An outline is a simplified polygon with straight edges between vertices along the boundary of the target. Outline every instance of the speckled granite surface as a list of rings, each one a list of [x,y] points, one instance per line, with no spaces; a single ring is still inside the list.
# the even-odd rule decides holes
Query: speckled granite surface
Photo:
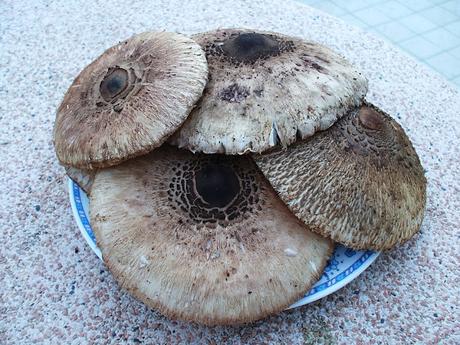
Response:
[[[344,23],[297,3],[284,1],[220,1],[115,1],[108,5],[101,1],[73,1],[25,2],[4,0],[0,4],[0,153],[1,157],[0,256],[0,343],[5,344],[160,343],[275,343],[308,344],[313,343],[460,344],[459,270],[460,182],[460,93],[448,82],[382,41]],[[119,289],[106,269],[85,243],[72,217],[63,179],[63,169],[57,165],[52,147],[51,133],[55,109],[76,74],[107,47],[137,32],[162,29],[190,33],[219,26],[250,26],[311,38],[334,47],[363,69],[370,81],[370,100],[399,119],[413,141],[425,168],[428,181],[428,202],[426,216],[420,236],[401,247],[384,254],[360,277],[338,292],[313,304],[281,314],[247,327],[211,328],[171,321],[148,309]]]

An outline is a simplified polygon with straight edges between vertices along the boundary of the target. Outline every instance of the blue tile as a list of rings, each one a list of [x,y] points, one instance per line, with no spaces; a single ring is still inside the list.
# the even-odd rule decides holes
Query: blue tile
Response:
[[[336,5],[350,12],[352,12],[372,6],[379,2],[380,0],[374,1],[376,0],[348,0],[350,1],[344,0],[332,0]]]
[[[460,59],[460,46],[455,48],[454,48],[450,50],[449,51],[450,54],[459,59]]]
[[[389,1],[373,6],[375,7],[380,11],[389,17],[393,19],[396,18],[404,17],[410,15],[414,13],[414,10],[410,9],[407,7],[396,1],[392,0],[393,1]]]
[[[407,39],[414,36],[415,33],[400,23],[396,21],[391,22],[382,24],[376,27],[377,31],[393,42],[399,42]]]
[[[428,0],[398,0],[400,3],[414,11],[418,11],[431,7],[435,6],[436,4],[435,2]]]
[[[303,0],[307,3],[328,13],[336,16],[351,24],[381,36],[394,43],[407,52],[426,63],[451,80],[455,79],[455,83],[460,84],[460,25],[460,0],[336,0]]]
[[[432,7],[434,8],[429,8],[419,12],[419,14],[430,20],[432,22],[438,25],[442,26],[452,22],[458,20],[458,17],[454,14],[447,10],[441,7]]]
[[[331,1],[321,1],[319,2],[312,5],[312,6],[321,10],[329,14],[340,17],[341,16],[346,14],[346,10],[338,6]]]
[[[452,79],[460,76],[460,59],[458,59],[452,55],[446,52],[439,54],[430,58],[426,59],[426,61],[429,65],[449,79]]]
[[[419,58],[420,59],[424,59],[435,55],[441,52],[443,50],[434,44],[420,36],[417,36],[412,38],[405,41],[400,42],[399,45],[401,47],[409,53]]]
[[[456,0],[453,0],[440,4],[441,7],[460,17],[460,1]]]
[[[432,31],[420,35],[425,38],[442,49],[442,50],[446,50],[451,49],[455,47],[460,46],[460,37],[453,34],[448,30],[441,28],[439,28]]]
[[[403,18],[398,19],[400,20],[398,21],[416,33],[421,33],[429,31],[434,29],[438,26],[423,16],[417,13],[414,14]]]
[[[460,19],[459,21],[453,22],[449,24],[446,25],[445,28],[446,29],[452,33],[460,37]]]
[[[363,22],[354,16],[350,14],[342,16],[340,18],[348,23],[349,23],[364,29],[368,27],[369,25]]]
[[[352,14],[367,24],[371,26],[375,26],[391,20],[388,16],[383,13],[376,7],[372,7],[364,9],[357,11]]]

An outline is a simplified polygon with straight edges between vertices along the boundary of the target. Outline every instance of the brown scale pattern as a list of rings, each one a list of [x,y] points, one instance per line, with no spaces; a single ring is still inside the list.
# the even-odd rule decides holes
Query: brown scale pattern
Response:
[[[246,159],[241,159],[236,160],[233,158],[209,157],[205,158],[198,156],[201,158],[185,163],[178,162],[173,169],[174,174],[169,185],[168,194],[168,199],[171,204],[171,208],[186,213],[189,217],[184,218],[184,222],[192,222],[205,225],[209,227],[215,227],[216,222],[223,227],[227,226],[233,221],[238,221],[237,218],[243,217],[253,213],[260,202],[258,194],[259,189],[256,183],[256,170],[245,164],[240,163]],[[215,163],[227,165],[234,171],[239,181],[240,188],[237,194],[229,204],[223,207],[218,207],[206,203],[196,190],[194,180],[195,176],[195,172],[200,170],[204,166],[210,163]]]
[[[359,111],[352,112],[340,120],[328,130],[319,133],[308,140],[293,146],[287,150],[254,157],[257,164],[290,209],[305,223],[320,233],[348,246],[358,249],[388,249],[409,239],[417,232],[422,222],[426,198],[426,180],[418,156],[400,125],[389,116],[368,103],[364,108],[378,114],[379,129],[371,129],[361,124]]]
[[[380,167],[392,163],[392,159],[395,159],[409,169],[414,166],[414,156],[416,159],[416,154],[409,141],[405,139],[405,134],[400,126],[396,123],[388,116],[384,116],[380,117],[379,130],[370,129],[363,125],[360,119],[357,111],[351,116],[345,117],[334,126],[331,129],[330,135],[341,141],[345,150],[350,150],[359,155],[364,156],[373,161],[375,165]]]
[[[82,99],[82,102],[95,102],[95,104],[98,109],[94,110],[98,114],[104,113],[104,108],[111,107],[114,111],[119,112],[123,109],[125,103],[128,102],[131,97],[135,97],[139,91],[141,87],[135,87],[146,81],[146,76],[149,73],[145,73],[145,69],[141,69],[136,72],[133,68],[126,68],[128,69],[123,69],[128,75],[126,88],[115,96],[108,99],[104,97],[102,90],[95,92],[96,99],[89,97],[85,96],[86,98]],[[153,61],[146,61],[144,66],[149,66]],[[111,71],[110,72],[110,68],[106,75],[109,75]],[[148,58],[152,59],[151,54]],[[97,83],[95,86],[98,87]]]
[[[282,310],[300,298],[320,277],[333,248],[332,242],[309,231],[284,205],[248,156],[243,157],[217,156],[207,157],[163,145],[149,154],[113,167],[99,170],[93,186],[90,203],[91,222],[105,262],[121,286],[150,306],[171,317],[214,325],[251,322]],[[191,190],[190,182],[203,177],[202,170],[216,173],[223,172],[224,179],[233,180],[233,172],[238,176],[239,188],[221,189],[227,194],[212,194],[197,181],[196,190],[205,191],[199,197]],[[226,219],[211,223],[209,207],[199,203],[200,198],[224,207],[211,216],[225,215]],[[200,181],[215,187],[222,178],[206,180],[210,174]],[[222,164],[222,170],[205,169],[210,164]],[[229,220],[231,214],[237,214],[236,218]]]
[[[318,131],[329,128],[336,120],[360,104],[367,90],[367,80],[348,62],[339,55],[324,46],[281,34],[238,29],[224,29],[195,35],[194,39],[205,50],[209,69],[209,81],[200,100],[182,127],[168,140],[172,144],[195,152],[214,153],[239,154],[250,152],[261,153],[277,146],[287,147],[299,139],[305,139]]]
[[[61,164],[82,169],[92,169],[114,165],[124,160],[146,153],[159,146],[182,124],[195,103],[201,95],[207,80],[207,66],[204,52],[195,42],[184,36],[171,33],[162,32],[139,34],[110,48],[84,69],[79,74],[67,92],[57,112],[54,130],[54,138],[56,153]]]
[[[293,41],[281,38],[271,34],[264,34],[263,36],[273,43],[272,49],[267,49],[264,53],[257,56],[253,58],[243,59],[233,56],[225,51],[221,42],[212,42],[206,45],[205,45],[204,49],[207,56],[211,56],[215,58],[219,58],[223,61],[229,62],[237,67],[243,65],[250,64],[254,64],[258,61],[262,61],[288,52],[291,53],[295,51],[295,45]],[[239,33],[232,33],[229,35],[224,35],[225,39],[228,40],[234,39],[240,35]]]

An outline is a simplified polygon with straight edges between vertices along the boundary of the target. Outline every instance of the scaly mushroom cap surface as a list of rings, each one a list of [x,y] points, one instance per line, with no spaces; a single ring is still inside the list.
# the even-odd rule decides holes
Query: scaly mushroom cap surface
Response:
[[[302,296],[320,277],[333,248],[332,242],[309,231],[284,205],[249,157],[192,155],[192,153],[164,145],[148,155],[131,160],[115,167],[98,171],[92,190],[90,206],[91,221],[105,262],[121,286],[148,305],[171,317],[207,324],[232,324],[250,322],[283,310]]]
[[[94,181],[96,170],[89,170],[79,169],[71,167],[65,167],[66,174],[67,174],[69,178],[73,180],[88,196],[90,194],[92,185]]]
[[[357,249],[368,249],[379,250],[388,249],[409,239],[419,230],[423,219],[426,197],[426,181],[420,161],[409,139],[400,125],[387,114],[370,104],[366,104],[343,118],[326,131],[318,133],[310,139],[295,145],[284,151],[273,152],[265,155],[253,155],[257,164],[281,198],[299,219],[321,234],[345,245]]]
[[[180,34],[164,32],[150,32],[137,35],[109,49],[82,71],[69,88],[57,112],[54,130],[54,140],[57,157],[63,165],[86,169],[110,166],[132,157],[144,154],[159,146],[184,122],[195,103],[201,95],[207,80],[207,65],[204,52],[194,41]]]
[[[183,126],[171,139],[172,144],[195,152],[237,154],[249,152],[263,152],[278,144],[285,146],[329,127],[339,118],[352,109],[360,105],[367,91],[367,80],[346,60],[331,50],[319,44],[275,33],[240,29],[224,29],[192,36],[206,52],[210,74],[208,83],[201,99]]]

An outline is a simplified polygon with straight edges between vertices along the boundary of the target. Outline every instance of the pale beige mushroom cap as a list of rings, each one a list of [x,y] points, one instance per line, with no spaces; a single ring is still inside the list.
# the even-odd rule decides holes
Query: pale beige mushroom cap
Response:
[[[352,109],[360,105],[367,91],[367,80],[359,71],[341,56],[325,46],[276,33],[241,29],[223,29],[192,36],[206,52],[209,69],[209,81],[201,99],[181,129],[171,139],[171,144],[196,152],[238,154],[249,152],[263,152],[276,145],[286,146],[299,139],[307,138],[319,130],[323,130],[329,127],[339,118]]]
[[[67,176],[71,179],[88,195],[90,194],[92,185],[94,181],[96,170],[91,170],[79,169],[71,167],[65,167],[65,169]]]
[[[365,103],[359,110],[355,110],[334,124],[331,128],[285,150],[263,155],[254,155],[255,161],[279,195],[297,217],[313,229],[323,235],[354,249],[368,249],[379,250],[388,249],[409,239],[419,230],[423,219],[426,197],[426,181],[421,163],[409,139],[400,125],[388,115],[374,106]]]
[[[146,156],[131,160],[115,167],[98,171],[92,190],[90,205],[91,222],[105,262],[120,285],[148,305],[170,317],[212,325],[250,322],[283,310],[302,296],[320,277],[333,248],[332,242],[309,231],[283,204],[249,157],[243,157],[194,155],[190,152],[164,146]]]
[[[201,95],[207,80],[207,65],[204,52],[194,41],[180,34],[164,32],[149,32],[137,35],[110,48],[82,71],[69,88],[57,112],[54,130],[54,140],[57,157],[63,165],[86,169],[110,166],[135,156],[141,155],[159,146],[184,122],[195,103]]]

